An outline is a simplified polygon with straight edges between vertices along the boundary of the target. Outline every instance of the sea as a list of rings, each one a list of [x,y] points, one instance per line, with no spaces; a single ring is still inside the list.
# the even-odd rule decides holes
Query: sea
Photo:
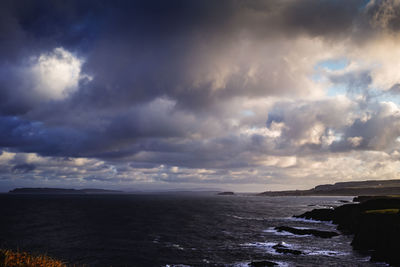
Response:
[[[387,266],[383,263],[371,263],[368,255],[352,250],[351,244],[352,236],[341,235],[326,239],[307,235],[303,236],[291,234],[287,232],[278,232],[273,228],[280,226],[336,231],[336,226],[331,223],[292,218],[292,216],[317,208],[332,208],[351,200],[351,197],[266,197],[247,194],[227,195],[218,195],[214,193],[199,193],[185,192],[179,193],[101,195],[36,195],[0,194],[0,247],[37,254],[44,254],[78,266],[169,266],[249,266],[249,263],[263,260],[275,262],[280,266]],[[291,249],[300,250],[303,254],[295,255],[278,253],[272,247],[277,244],[281,244]]]

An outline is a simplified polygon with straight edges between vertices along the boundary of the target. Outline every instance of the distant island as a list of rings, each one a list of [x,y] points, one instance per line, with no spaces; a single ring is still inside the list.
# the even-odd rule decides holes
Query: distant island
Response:
[[[400,180],[371,180],[369,181],[341,182],[331,184],[319,185],[311,189],[307,190],[299,190],[277,191],[269,191],[258,194],[258,195],[263,196],[345,196],[368,195],[372,196],[377,195],[396,195],[400,194]]]
[[[235,195],[234,192],[228,191],[224,191],[226,192],[220,192],[216,195]]]
[[[118,194],[125,193],[122,191],[115,190],[95,189],[76,189],[54,188],[17,188],[12,190],[11,190],[7,193],[16,194]]]

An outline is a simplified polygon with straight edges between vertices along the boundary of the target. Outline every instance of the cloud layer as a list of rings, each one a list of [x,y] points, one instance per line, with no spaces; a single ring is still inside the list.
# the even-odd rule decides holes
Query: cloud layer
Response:
[[[398,57],[400,53],[400,0],[313,1],[173,1],[165,2],[153,1],[71,1],[65,2],[43,1],[5,1],[1,2],[0,35],[5,37],[0,42],[0,189],[6,190],[16,185],[23,185],[157,189],[199,187],[224,187],[245,191],[311,187],[321,183],[362,179],[397,179],[400,127]]]

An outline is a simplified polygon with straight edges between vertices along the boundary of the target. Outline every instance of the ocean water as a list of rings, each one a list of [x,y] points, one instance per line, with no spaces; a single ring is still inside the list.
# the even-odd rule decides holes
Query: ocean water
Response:
[[[299,236],[288,233],[275,231],[274,227],[283,225],[324,230],[335,230],[335,225],[307,220],[295,219],[290,216],[316,208],[343,205],[338,200],[350,200],[350,197],[264,197],[244,195],[228,196],[218,196],[214,194],[197,194],[96,195],[18,195],[4,194],[0,195],[0,247],[50,255],[70,263],[93,266],[247,266],[251,261],[266,260],[275,262],[282,266],[385,266],[382,264],[369,262],[369,257],[353,251],[350,245],[351,236],[341,236],[325,239],[310,236]],[[298,256],[278,253],[271,247],[282,241],[286,246],[304,252]]]

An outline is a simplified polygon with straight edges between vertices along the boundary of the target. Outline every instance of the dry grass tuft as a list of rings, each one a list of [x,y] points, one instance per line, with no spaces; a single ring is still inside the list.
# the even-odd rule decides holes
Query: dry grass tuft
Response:
[[[368,214],[397,214],[399,213],[399,209],[380,209],[378,210],[366,210],[365,213]]]
[[[67,265],[61,261],[53,259],[47,256],[41,255],[37,256],[33,256],[25,252],[14,252],[10,250],[0,250],[0,266],[3,267],[67,267]]]

